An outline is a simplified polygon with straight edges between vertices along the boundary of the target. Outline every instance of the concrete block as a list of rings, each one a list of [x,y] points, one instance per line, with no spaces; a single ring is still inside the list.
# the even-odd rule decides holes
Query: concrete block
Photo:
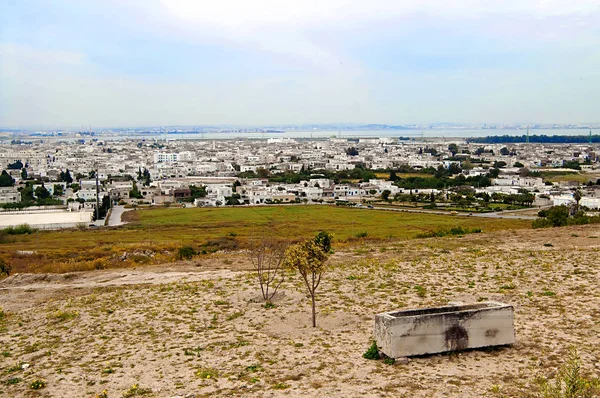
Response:
[[[490,301],[474,304],[461,304],[419,309],[413,309],[377,314],[375,318],[374,336],[379,350],[389,357],[394,358],[462,350],[466,349],[511,344],[515,343],[514,318],[514,311],[512,306],[498,302]]]

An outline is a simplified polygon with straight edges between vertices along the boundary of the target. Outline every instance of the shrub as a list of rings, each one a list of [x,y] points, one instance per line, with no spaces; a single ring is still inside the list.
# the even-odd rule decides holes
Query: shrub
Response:
[[[540,393],[538,396],[542,398],[588,398],[600,396],[600,380],[593,378],[592,379],[584,377],[581,372],[580,358],[575,348],[571,348],[567,361],[559,370],[556,378],[552,384],[548,379],[542,379],[540,385]]]
[[[376,341],[373,341],[371,345],[363,355],[363,358],[371,360],[379,360],[380,358],[379,352],[378,350]]]
[[[4,233],[8,235],[31,234],[37,231],[37,229],[36,228],[32,228],[30,225],[26,224],[19,224],[21,225],[14,226],[10,226],[4,229]]]
[[[553,226],[552,222],[546,218],[538,218],[532,222],[532,228],[536,229],[541,228],[548,228]]]
[[[0,258],[0,276],[4,275],[9,276],[11,271],[11,266],[2,258]]]
[[[189,246],[184,246],[178,249],[177,258],[179,260],[190,259],[196,255],[198,255],[196,251],[193,247]]]

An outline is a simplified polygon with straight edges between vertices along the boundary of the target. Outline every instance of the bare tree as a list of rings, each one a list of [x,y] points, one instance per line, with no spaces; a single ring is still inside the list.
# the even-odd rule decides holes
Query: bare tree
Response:
[[[281,284],[284,280],[283,263],[286,246],[272,238],[264,236],[252,242],[250,254],[251,261],[256,272],[263,299],[267,303],[271,303],[272,300]]]

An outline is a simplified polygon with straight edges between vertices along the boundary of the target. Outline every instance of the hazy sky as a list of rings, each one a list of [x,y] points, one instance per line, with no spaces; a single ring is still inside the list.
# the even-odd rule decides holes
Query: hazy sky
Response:
[[[563,123],[600,122],[600,0],[265,0],[0,0],[0,126],[101,126],[360,122],[364,123],[489,122],[552,122]]]

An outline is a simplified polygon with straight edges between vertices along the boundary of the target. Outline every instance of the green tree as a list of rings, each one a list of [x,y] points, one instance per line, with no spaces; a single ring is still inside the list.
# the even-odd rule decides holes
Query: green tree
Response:
[[[358,156],[359,154],[358,150],[354,147],[351,147],[346,149],[346,154],[349,156]]]
[[[62,196],[64,193],[63,186],[60,184],[55,184],[53,188],[53,195],[56,196]]]
[[[20,170],[24,167],[23,163],[19,160],[16,160],[15,162],[8,164],[7,168],[13,170]]]
[[[0,185],[1,187],[14,186],[14,184],[15,180],[5,171],[7,170],[3,170],[0,176]]]
[[[458,153],[458,148],[457,144],[453,143],[450,143],[448,147],[448,151],[450,151],[453,157]]]
[[[141,193],[138,189],[137,185],[134,181],[133,184],[133,186],[129,193],[130,198],[139,199],[143,199],[143,195]]]
[[[554,206],[546,211],[546,218],[551,222],[554,227],[558,227],[566,225],[569,215],[569,210],[566,206],[562,205],[560,206]]]
[[[392,181],[397,181],[399,178],[394,170],[392,170],[390,171],[389,180]]]
[[[383,190],[381,196],[382,200],[387,201],[388,201],[389,197],[391,193],[391,191],[386,189],[387,190]]]
[[[574,211],[575,213],[579,210],[580,204],[582,197],[581,191],[578,189],[577,189],[574,194],[573,197],[576,203],[575,202],[575,207]]]
[[[307,240],[291,246],[285,251],[284,266],[299,272],[311,297],[312,307],[312,326],[316,328],[316,292],[320,284],[323,275],[326,270],[326,262],[328,258],[328,254],[331,249],[331,244],[332,236],[323,230],[313,240]]]
[[[47,190],[43,184],[42,185],[36,188],[34,192],[35,193],[35,197],[39,200],[43,200],[48,198],[51,196],[49,191]]]
[[[28,174],[26,168],[22,168],[21,173],[21,178],[22,180],[26,180],[28,178]]]
[[[65,182],[70,185],[71,184],[73,183],[73,179],[69,170],[70,169],[66,169],[65,173],[61,171],[59,175],[59,181],[64,182]]]

